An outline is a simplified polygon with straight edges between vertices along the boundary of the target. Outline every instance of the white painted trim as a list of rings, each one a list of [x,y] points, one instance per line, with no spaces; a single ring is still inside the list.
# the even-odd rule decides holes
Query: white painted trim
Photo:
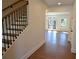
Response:
[[[25,54],[21,59],[27,59],[29,57],[37,50],[45,43],[45,42],[46,41],[42,42],[32,49]]]
[[[69,12],[47,12],[46,15],[58,15],[69,14]]]
[[[76,49],[71,48],[71,52],[74,53],[76,53]]]
[[[71,42],[73,38],[73,32],[70,32],[69,30],[68,35],[68,40],[71,44]]]

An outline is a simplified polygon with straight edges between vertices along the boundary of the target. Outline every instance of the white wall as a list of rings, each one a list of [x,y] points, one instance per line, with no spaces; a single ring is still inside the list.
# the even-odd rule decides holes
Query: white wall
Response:
[[[71,47],[71,51],[72,53],[76,53],[76,4],[75,1],[73,5],[72,16],[72,29],[73,31],[72,36]]]
[[[3,59],[27,59],[28,55],[29,52],[33,50],[32,49],[36,48],[40,48],[38,47],[40,46],[45,42],[44,37],[44,31],[45,25],[44,27],[45,23],[44,25],[45,19],[45,12],[46,6],[39,0],[29,0],[28,13],[28,25],[26,29],[24,30],[22,34],[21,34],[13,45],[7,52],[3,57]]]

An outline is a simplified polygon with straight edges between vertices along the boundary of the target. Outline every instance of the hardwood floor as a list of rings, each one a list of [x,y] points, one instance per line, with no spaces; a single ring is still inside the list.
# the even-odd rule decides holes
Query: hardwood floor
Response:
[[[71,53],[71,52],[70,49],[71,51],[70,47],[71,49],[70,44],[68,41],[68,34],[65,32],[59,32],[53,31],[49,31],[45,33],[45,37],[46,43],[39,49],[27,59],[76,59],[75,54]]]

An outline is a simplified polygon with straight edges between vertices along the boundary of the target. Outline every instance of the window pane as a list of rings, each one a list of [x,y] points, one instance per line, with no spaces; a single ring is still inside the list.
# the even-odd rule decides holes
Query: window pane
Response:
[[[66,18],[62,18],[61,21],[61,25],[62,27],[67,26],[67,19]]]

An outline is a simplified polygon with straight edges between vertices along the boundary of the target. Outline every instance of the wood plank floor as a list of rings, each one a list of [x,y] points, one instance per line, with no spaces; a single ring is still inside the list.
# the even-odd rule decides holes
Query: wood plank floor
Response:
[[[68,39],[68,34],[65,32],[60,32],[52,31],[48,31],[45,33],[45,37],[46,43],[39,49],[27,59],[76,59],[75,54],[71,53],[70,49],[71,50],[70,42],[69,44]]]

